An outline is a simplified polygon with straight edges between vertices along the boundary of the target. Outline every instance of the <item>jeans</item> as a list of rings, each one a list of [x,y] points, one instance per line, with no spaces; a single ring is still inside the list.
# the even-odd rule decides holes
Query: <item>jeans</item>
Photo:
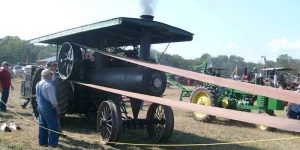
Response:
[[[7,88],[3,88],[1,100],[3,102],[0,102],[0,107],[1,111],[6,111],[6,105],[5,104],[7,103],[9,95],[9,92],[10,88],[9,87]]]
[[[300,112],[295,112],[290,110],[289,112],[288,110],[287,116],[288,114],[288,118],[294,119],[298,119],[299,121],[300,117],[299,119],[300,115]]]
[[[39,144],[42,145],[48,145],[54,147],[58,145],[58,140],[59,134],[55,132],[58,132],[59,127],[58,122],[58,120],[56,112],[52,108],[48,108],[48,110],[39,110],[39,124],[41,127],[39,127]],[[51,130],[52,130],[56,131],[54,132],[46,130],[43,127],[47,128]]]

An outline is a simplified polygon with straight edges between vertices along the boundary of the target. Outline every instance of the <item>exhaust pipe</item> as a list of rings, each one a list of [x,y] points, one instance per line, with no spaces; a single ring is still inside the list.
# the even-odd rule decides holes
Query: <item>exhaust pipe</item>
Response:
[[[144,27],[143,30],[143,34],[141,38],[140,45],[140,59],[146,61],[150,62],[150,52],[151,40],[152,32],[151,34],[151,29],[147,27]],[[153,21],[154,17],[155,16],[149,15],[141,15],[140,18],[146,20]]]

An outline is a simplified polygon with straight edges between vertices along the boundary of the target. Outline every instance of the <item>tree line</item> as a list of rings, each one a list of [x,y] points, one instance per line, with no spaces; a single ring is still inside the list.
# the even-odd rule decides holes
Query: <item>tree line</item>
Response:
[[[15,36],[7,36],[1,39],[0,37],[0,62],[7,61],[11,64],[16,64],[21,62],[24,63],[35,63],[36,61],[37,60],[49,57],[51,56],[51,54],[56,52],[56,46],[50,45],[45,46],[43,45],[36,45],[30,44],[30,42],[29,41],[21,40],[19,37]]]
[[[235,69],[236,67],[237,69],[237,74],[241,76],[244,72],[244,71],[246,67],[250,73],[254,68],[258,71],[263,68],[284,67],[288,67],[293,69],[296,70],[291,72],[291,73],[295,75],[299,72],[300,72],[300,59],[295,59],[290,56],[287,54],[283,54],[278,56],[276,60],[277,61],[267,60],[264,63],[260,62],[262,63],[245,62],[244,58],[239,56],[233,55],[228,56],[226,55],[221,55],[214,57],[207,53],[200,55],[200,57],[193,59],[185,59],[182,57],[178,55],[163,54],[154,50],[153,50],[151,54],[153,58],[161,58],[159,63],[165,65],[183,69],[195,71],[200,71],[198,70],[194,70],[193,66],[198,66],[203,64],[206,63],[211,67],[226,69],[221,72],[222,75],[226,76],[230,76]]]
[[[199,54],[200,57],[193,59],[186,59],[178,55],[174,55],[166,54],[162,55],[162,53],[152,49],[151,53],[151,57],[157,60],[161,64],[183,69],[189,70],[193,70],[193,66],[198,66],[206,62],[207,62],[209,66],[227,69],[222,72],[222,75],[229,76],[237,66],[238,70],[238,75],[242,74],[246,66],[250,72],[255,65],[258,69],[272,67],[289,67],[296,70],[294,73],[300,72],[300,59],[295,59],[285,53],[277,57],[276,61],[267,60],[264,65],[257,63],[249,62],[245,62],[244,58],[239,56],[233,55],[228,56],[226,55],[221,55],[214,57],[207,53]],[[7,61],[12,64],[16,64],[20,62],[27,63],[34,63],[38,60],[52,56],[52,54],[56,52],[56,45],[35,45],[31,44],[27,41],[23,40],[16,36],[7,36],[1,39],[0,40],[0,62]]]

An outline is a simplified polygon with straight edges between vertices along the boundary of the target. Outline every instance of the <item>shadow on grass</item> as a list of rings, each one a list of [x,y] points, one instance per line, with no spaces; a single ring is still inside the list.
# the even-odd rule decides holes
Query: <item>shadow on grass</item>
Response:
[[[163,143],[157,143],[160,144],[173,145],[180,144],[207,144],[220,143],[224,143],[227,141],[221,141],[204,137],[199,136],[194,134],[186,133],[176,130],[175,130],[170,138],[167,142]],[[137,130],[131,129],[127,129],[126,131],[122,133],[121,140],[120,138],[119,142],[129,143],[142,144],[158,144],[154,142],[153,141],[153,140],[148,137],[146,130],[138,129]],[[240,149],[254,150],[258,149],[250,146],[243,146],[236,144],[231,144],[229,145],[223,145],[201,146],[192,146],[170,147],[159,147],[162,149],[183,149],[187,150],[198,149],[210,149],[214,150],[223,149]],[[142,149],[153,149],[153,147],[147,146],[149,147],[143,146],[132,146],[120,145],[116,145],[113,147],[120,149],[127,149],[131,150]],[[157,147],[154,148],[157,149]]]
[[[72,115],[68,116],[61,118],[61,123],[63,131],[66,131],[74,133],[85,134],[92,134],[96,133],[96,127],[95,123],[89,120],[83,115]],[[72,145],[72,147],[65,147],[62,145],[59,147],[62,149],[107,149],[107,147],[106,146],[91,142],[87,142],[82,140],[75,139],[71,137],[65,137],[60,140],[60,143],[64,143],[67,145]]]
[[[87,117],[73,115],[75,116],[68,116],[61,119],[62,127],[64,131],[83,134],[96,134],[96,127],[95,122],[90,121]],[[222,141],[201,136],[189,133],[185,133],[181,131],[175,130],[172,135],[168,142],[160,144],[201,144],[218,143],[222,143],[227,141]],[[157,144],[149,138],[147,134],[146,129],[124,129],[121,135],[119,142],[129,143],[144,144]],[[234,144],[228,145],[203,146],[185,147],[162,147],[162,149],[221,149],[249,149],[256,150],[257,148],[249,146]],[[61,141],[78,148],[89,149],[106,148],[102,145],[76,140],[68,137]],[[256,126],[252,124],[231,120],[217,119],[210,124],[219,124],[227,126],[233,126],[247,128],[256,128]],[[153,147],[135,146],[117,145],[113,145],[114,148],[121,149],[134,149],[132,150],[141,149],[153,149]],[[275,132],[286,133],[291,133],[291,132],[279,130],[275,130]]]
[[[233,126],[243,128],[256,128],[258,130],[261,130],[259,129],[257,127],[257,125],[249,123],[247,123],[235,120],[227,119],[220,119],[218,118],[216,119],[210,123],[213,124],[218,124],[226,126]],[[291,134],[294,132],[282,130],[274,128],[269,131],[262,131],[262,129],[261,132],[271,132],[282,133]]]
[[[83,115],[79,116],[73,115],[72,116],[68,116],[61,118],[61,123],[63,130],[70,132],[81,133],[87,134],[91,133],[95,133],[96,131],[96,122],[93,122]]]
[[[62,127],[64,131],[77,133],[88,134],[96,133],[96,129],[95,122],[90,122],[86,117],[80,116],[82,117],[76,116],[69,116],[62,119],[61,120]],[[217,140],[199,136],[194,134],[186,133],[179,131],[175,130],[172,135],[168,142],[159,144],[199,144],[220,143],[225,142]],[[124,129],[121,135],[119,142],[129,143],[144,144],[156,144],[147,134],[146,129]],[[208,149],[249,149],[256,150],[256,148],[251,147],[247,146],[243,146],[236,144],[232,144],[230,145],[208,146],[182,147],[164,147],[161,149],[197,149],[201,148]],[[94,144],[82,141],[75,140],[69,137],[68,137],[61,141],[63,142],[76,147],[80,147],[86,149],[90,149],[99,148],[105,148],[98,144]],[[113,145],[114,148],[121,149],[153,149],[153,147],[146,147],[119,145]]]
[[[14,115],[13,115],[7,111],[5,112],[0,112],[0,117],[2,121],[9,120],[9,119],[13,119],[14,117]]]
[[[103,145],[97,144],[93,144],[88,142],[72,139],[74,138],[68,137],[63,138],[61,141],[60,139],[60,143],[64,143],[68,145],[72,145],[72,147],[68,148],[69,147],[65,147],[61,145],[60,148],[65,150],[66,149],[74,149],[75,146],[77,150],[78,149],[81,149],[79,148],[86,149],[105,149],[105,146]]]
[[[33,117],[32,113],[24,112],[18,112],[18,114],[24,117],[28,117],[32,116]]]
[[[252,124],[239,121],[235,120],[219,118],[218,118],[213,121],[209,123],[214,124],[218,124],[226,126],[233,126],[245,128],[256,128],[256,125]]]

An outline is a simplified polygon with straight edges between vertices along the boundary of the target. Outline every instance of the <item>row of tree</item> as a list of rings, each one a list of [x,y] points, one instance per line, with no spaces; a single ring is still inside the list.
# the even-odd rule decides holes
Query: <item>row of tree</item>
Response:
[[[27,63],[34,63],[37,61],[36,60],[45,58],[51,56],[51,52],[52,53],[56,52],[56,47],[52,45],[43,46],[41,45],[34,45],[29,43],[29,41],[21,40],[19,37],[15,36],[7,36],[2,39],[0,37],[0,62],[7,61],[12,64],[16,64],[20,62]]]
[[[217,68],[222,68],[224,69],[221,74],[225,76],[230,76],[235,69],[236,67],[237,69],[237,73],[238,75],[242,75],[244,71],[245,68],[248,68],[248,71],[253,71],[251,70],[255,69],[259,72],[261,68],[282,67],[288,67],[293,69],[296,70],[290,73],[295,74],[297,74],[300,70],[300,59],[294,59],[286,54],[285,54],[278,56],[276,62],[271,60],[267,60],[264,64],[261,63],[245,62],[243,57],[238,56],[234,55],[228,56],[224,55],[220,55],[216,57],[214,57],[207,53],[203,54],[198,58],[192,59],[185,59],[182,57],[178,55],[163,54],[159,52],[155,51],[152,51],[152,57],[156,58],[160,58],[160,62],[159,63],[170,66],[183,69],[191,70],[195,69],[192,67],[203,65],[204,63],[208,63],[208,67],[209,66]],[[193,70],[196,71],[200,71],[198,70]]]
[[[160,52],[153,50],[151,52],[152,57],[154,58],[162,64],[188,70],[193,70],[193,66],[197,66],[207,62],[209,66],[227,69],[222,72],[222,74],[227,76],[231,74],[236,67],[238,68],[238,74],[242,74],[244,69],[246,66],[250,72],[254,65],[259,69],[270,67],[288,67],[292,68],[296,70],[296,72],[300,72],[300,59],[294,59],[286,54],[278,56],[276,62],[268,60],[264,65],[250,62],[245,62],[243,57],[238,56],[234,55],[228,56],[224,55],[220,55],[216,57],[212,57],[209,53],[199,54],[200,57],[193,59],[185,59],[178,55],[163,54]],[[37,60],[52,56],[50,55],[56,52],[56,46],[52,45],[46,45],[48,46],[40,45],[34,45],[29,43],[29,41],[22,40],[16,36],[8,36],[1,39],[0,37],[0,62],[9,61],[12,65],[20,62],[27,63],[35,63]]]

